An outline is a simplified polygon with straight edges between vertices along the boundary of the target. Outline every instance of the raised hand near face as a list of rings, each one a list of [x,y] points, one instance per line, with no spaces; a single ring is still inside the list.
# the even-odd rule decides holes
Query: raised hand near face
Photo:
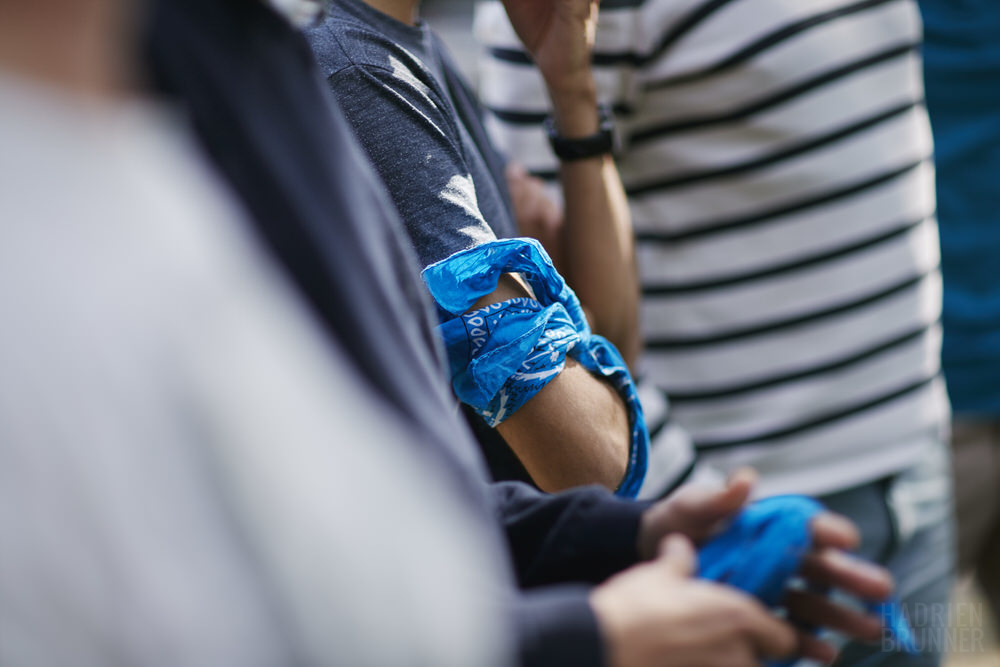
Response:
[[[542,73],[551,89],[574,89],[580,86],[592,86],[590,59],[593,46],[599,4],[599,0],[502,0],[515,30]]]

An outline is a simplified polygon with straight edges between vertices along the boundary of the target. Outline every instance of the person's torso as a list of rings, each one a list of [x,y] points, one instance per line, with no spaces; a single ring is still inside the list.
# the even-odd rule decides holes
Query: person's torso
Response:
[[[710,3],[621,1],[601,7],[594,70],[603,98],[613,103],[624,146],[618,162],[631,205],[643,293],[642,320],[646,349],[642,369],[670,397],[675,419],[690,431],[702,457],[725,466],[753,463],[781,490],[821,492],[910,465],[920,446],[936,438],[946,410],[938,369],[940,275],[934,211],[932,148],[923,99],[919,56],[920,24],[916,6],[908,0],[782,2],[778,0]],[[480,84],[502,147],[544,176],[552,176],[554,164],[537,122],[547,106],[539,77],[524,66],[498,4],[492,3],[479,14],[479,32],[492,48]]]

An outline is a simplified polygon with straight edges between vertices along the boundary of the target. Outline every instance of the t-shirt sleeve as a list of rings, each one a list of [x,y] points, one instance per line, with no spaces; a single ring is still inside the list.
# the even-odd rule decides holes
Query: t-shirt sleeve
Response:
[[[423,267],[460,251],[497,239],[481,212],[472,176],[464,153],[457,123],[443,101],[403,63],[391,60],[394,69],[357,65],[338,71],[328,79],[345,115],[385,185],[402,218]]]

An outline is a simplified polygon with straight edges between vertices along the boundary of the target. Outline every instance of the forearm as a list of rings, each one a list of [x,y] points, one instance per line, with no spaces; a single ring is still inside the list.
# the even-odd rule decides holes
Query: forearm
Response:
[[[518,650],[521,667],[549,667],[553,665],[572,665],[576,667],[604,667],[608,664],[605,659],[605,648],[600,627],[589,600],[589,590],[583,586],[561,586],[521,594],[515,602],[515,626],[518,637]]]
[[[625,194],[615,165],[610,155],[583,160],[561,162],[560,173],[565,202],[565,218],[562,241],[565,276],[591,317],[593,330],[616,345],[630,367],[634,365],[639,349],[638,312],[639,291],[634,250],[633,232]],[[599,122],[595,89],[589,70],[586,75],[567,80],[547,80],[556,126],[561,135],[570,138],[590,136],[598,132]]]

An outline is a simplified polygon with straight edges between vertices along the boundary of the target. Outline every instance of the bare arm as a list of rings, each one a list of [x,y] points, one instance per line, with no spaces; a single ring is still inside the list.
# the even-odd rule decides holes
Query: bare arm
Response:
[[[461,248],[469,248],[489,241],[492,235],[479,213],[479,204],[472,187],[452,192],[452,180],[468,173],[460,149],[438,130],[451,125],[448,107],[439,106],[422,91],[379,68],[347,68],[329,79],[347,116],[404,217],[411,240],[426,253],[424,265],[433,263]],[[614,489],[620,485],[628,467],[631,436],[624,404],[612,387],[569,361],[566,369],[497,428],[542,489],[554,490],[586,484],[600,484]],[[498,289],[470,309],[532,294],[512,277],[503,278]],[[426,163],[423,151],[398,149],[399,136],[430,136],[435,150],[440,149],[438,159]],[[397,122],[390,129],[381,119],[391,114]],[[396,93],[387,97],[383,88],[388,87]],[[415,183],[411,174],[420,172],[421,178]],[[421,110],[418,114],[406,110],[412,107]]]
[[[561,268],[568,283],[576,292],[590,316],[593,329],[616,345],[629,365],[633,365],[639,351],[638,306],[639,293],[631,223],[623,187],[611,156],[561,163],[560,174],[565,200],[565,221],[561,236]],[[543,75],[552,101],[554,119],[561,135],[570,138],[586,137],[597,133],[599,126],[596,89],[589,61],[598,4],[591,0],[504,0],[512,23]]]
[[[631,432],[625,405],[613,388],[568,359],[565,370],[497,428],[539,486],[548,492],[594,482],[614,489],[621,483],[627,468]],[[638,289],[630,218],[617,170],[609,155],[562,164],[561,177],[566,203],[560,262],[568,283],[577,293],[595,332],[607,337],[617,347],[630,366],[638,353]],[[599,130],[596,89],[589,61],[598,6],[594,0],[504,0],[513,25],[545,77],[560,134],[569,138],[593,135]],[[477,306],[525,295],[525,288],[512,276],[506,276],[496,292],[483,299]]]
[[[565,369],[509,418],[496,428],[515,453],[539,488],[550,493],[581,485],[599,484],[613,490],[620,484],[626,472],[630,442],[630,427],[624,403],[611,386],[592,375],[572,359],[567,359]],[[518,277],[509,274],[502,277],[497,290],[474,304],[473,310],[495,303],[531,294]]]
[[[639,349],[638,314],[638,285],[631,222],[626,199],[616,166],[610,155],[584,160],[561,163],[560,174],[565,200],[565,220],[562,238],[565,278],[577,293],[592,318],[592,328],[616,345],[630,367],[634,365]],[[556,123],[562,136],[583,138],[598,132],[597,95],[591,90],[581,94],[557,92],[550,86]]]

